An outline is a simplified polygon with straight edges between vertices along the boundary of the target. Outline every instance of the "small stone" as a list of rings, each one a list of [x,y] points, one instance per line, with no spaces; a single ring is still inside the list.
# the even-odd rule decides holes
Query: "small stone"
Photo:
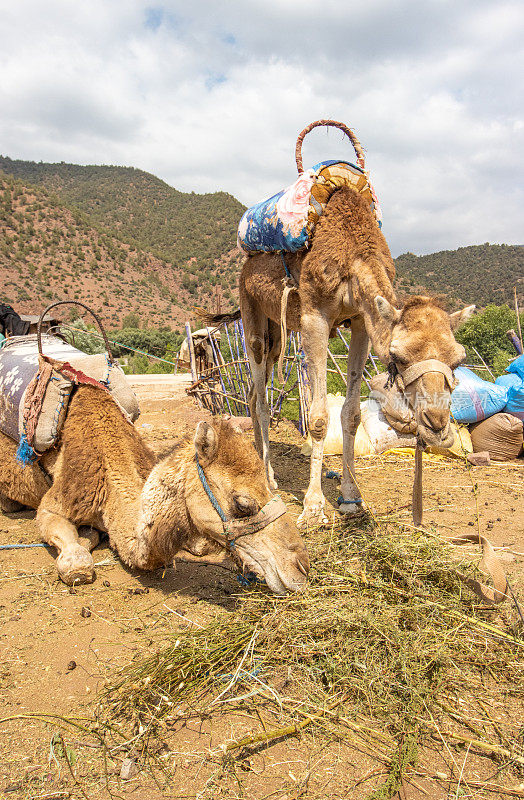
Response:
[[[481,452],[476,452],[468,454],[467,458],[468,462],[474,466],[489,466],[491,462],[490,460],[490,456],[488,451],[483,451]],[[487,501],[485,505],[488,505]]]
[[[90,609],[86,607],[82,607],[81,612],[80,612],[82,617],[85,618],[89,618],[91,615],[91,613]]]
[[[138,772],[138,768],[136,763],[132,758],[127,758],[123,760],[120,772],[120,779],[128,780],[136,776]]]
[[[103,586],[107,588],[111,586],[110,581],[108,580],[104,580],[103,582]]]
[[[446,773],[440,772],[436,771],[438,772],[435,772],[435,778],[439,779],[440,780],[448,780],[448,777]]]
[[[469,521],[468,524],[470,526],[474,526],[474,522],[473,521]]]
[[[73,671],[77,666],[76,662],[73,660],[71,660],[67,665],[67,671]]]
[[[133,594],[136,595],[140,595],[149,593],[149,588],[145,587],[138,587],[133,590]]]

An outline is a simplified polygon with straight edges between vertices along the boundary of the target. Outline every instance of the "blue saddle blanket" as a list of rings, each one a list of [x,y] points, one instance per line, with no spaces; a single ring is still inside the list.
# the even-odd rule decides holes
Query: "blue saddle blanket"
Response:
[[[333,193],[344,186],[349,186],[361,194],[367,199],[380,227],[381,225],[381,211],[376,195],[365,172],[359,167],[349,162],[333,160],[321,162],[300,175],[293,184],[270,198],[247,209],[241,219],[238,230],[238,243],[241,249],[247,253],[284,251],[289,252],[297,252],[309,246],[317,223]]]

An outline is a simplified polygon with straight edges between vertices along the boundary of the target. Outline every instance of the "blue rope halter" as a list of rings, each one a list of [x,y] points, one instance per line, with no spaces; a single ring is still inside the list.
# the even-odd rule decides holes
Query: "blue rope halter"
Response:
[[[195,452],[195,458],[198,474],[202,485],[214,509],[220,518],[223,524],[226,547],[230,550],[234,550],[238,537],[246,535],[251,535],[265,527],[286,512],[285,504],[279,496],[273,496],[258,513],[253,516],[240,520],[229,518],[221,507],[210,486],[197,456]]]
[[[204,472],[199,461],[197,453],[195,454],[195,458],[197,466],[197,471],[203,487],[213,507],[223,522],[225,523],[229,520],[222,509],[211,488],[209,485]]]

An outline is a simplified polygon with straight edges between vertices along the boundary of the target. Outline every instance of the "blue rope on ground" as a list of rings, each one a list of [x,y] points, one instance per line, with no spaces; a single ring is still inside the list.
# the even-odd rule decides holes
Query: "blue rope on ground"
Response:
[[[257,583],[262,584],[265,582],[261,580],[252,572],[248,572],[246,575],[240,574],[237,575],[237,580],[242,587],[247,588]]]
[[[330,471],[327,471],[325,476],[327,479],[331,479],[340,480],[341,476],[339,472],[332,470],[328,470]]]
[[[52,546],[42,543],[33,543],[31,544],[16,544],[0,545],[0,550],[22,549],[39,547],[42,548],[49,548]]]

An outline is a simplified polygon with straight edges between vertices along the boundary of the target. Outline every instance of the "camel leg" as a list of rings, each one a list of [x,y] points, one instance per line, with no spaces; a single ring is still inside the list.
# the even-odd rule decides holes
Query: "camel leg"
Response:
[[[80,544],[77,529],[66,517],[45,508],[45,497],[37,512],[37,520],[43,541],[55,547],[59,554],[56,560],[56,564],[60,578],[68,585],[93,582],[95,575],[93,558],[86,548]]]
[[[358,486],[355,479],[354,456],[354,446],[355,436],[360,420],[360,392],[363,369],[368,356],[369,348],[369,339],[366,332],[363,320],[359,318],[354,318],[351,325],[351,337],[347,368],[347,387],[346,398],[341,411],[341,421],[343,433],[343,472],[341,486],[341,496],[339,500],[339,511],[344,514],[355,514],[361,510],[362,502]]]
[[[0,492],[0,510],[4,513],[14,513],[23,509],[24,505],[16,501],[12,500],[5,495]]]
[[[247,296],[241,296],[241,309],[244,328],[246,347],[252,375],[253,387],[250,396],[250,411],[253,421],[256,447],[265,465],[267,479],[271,489],[277,488],[269,452],[269,431],[270,413],[266,395],[267,371],[268,358],[269,352],[272,348],[269,342],[268,318],[260,312],[255,303]]]
[[[325,523],[327,519],[324,513],[325,498],[322,491],[321,483],[324,443],[329,421],[329,415],[327,405],[327,350],[330,326],[320,313],[310,312],[302,315],[301,324],[302,342],[308,368],[312,395],[312,399],[309,417],[309,430],[312,440],[312,451],[310,465],[310,481],[304,500],[304,509],[297,521],[298,525]]]
[[[100,532],[91,526],[79,526],[78,531],[79,544],[90,552],[96,548],[100,542]]]

